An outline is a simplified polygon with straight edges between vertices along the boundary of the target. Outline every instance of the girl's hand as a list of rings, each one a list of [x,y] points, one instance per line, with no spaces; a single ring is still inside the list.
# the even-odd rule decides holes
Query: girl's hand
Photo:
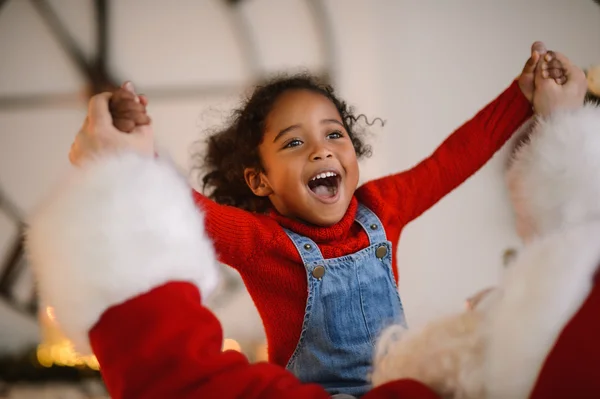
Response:
[[[134,130],[136,126],[149,125],[151,121],[146,111],[147,100],[142,96],[138,96],[135,91],[131,82],[126,82],[123,86],[114,92],[109,102],[109,108],[113,121],[114,126],[119,130],[123,132],[130,133]]]
[[[564,71],[560,62],[560,61],[555,58],[554,52],[546,50],[544,43],[538,41],[533,43],[531,50],[531,55],[525,65],[521,74],[518,79],[518,83],[521,90],[530,103],[533,103],[533,97],[535,89],[535,72],[540,62],[544,63],[548,72],[547,78],[552,78],[559,84],[563,84],[565,80]]]
[[[72,164],[77,166],[86,160],[106,152],[133,151],[152,157],[155,153],[153,131],[151,124],[135,126],[130,133],[125,134],[114,126],[114,122],[109,109],[109,102],[113,95],[112,93],[101,93],[91,98],[88,108],[88,114],[70,149],[69,159]],[[145,98],[140,101],[145,102]]]

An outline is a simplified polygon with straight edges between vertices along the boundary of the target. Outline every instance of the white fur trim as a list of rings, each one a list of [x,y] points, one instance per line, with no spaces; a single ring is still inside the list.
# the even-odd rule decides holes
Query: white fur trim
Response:
[[[375,387],[397,379],[410,378],[421,382],[443,397],[462,399],[478,399],[483,397],[491,399],[526,398],[535,384],[543,364],[561,332],[582,305],[592,289],[593,278],[600,262],[600,248],[597,244],[600,236],[600,221],[575,227],[534,241],[524,249],[516,261],[507,272],[501,285],[493,290],[475,310],[432,321],[422,329],[407,331],[400,326],[392,326],[383,332],[376,347],[372,380]]]
[[[516,214],[518,232],[525,241],[563,227],[583,222],[591,217],[600,217],[600,137],[600,108],[588,105],[578,110],[557,113],[545,120],[540,120],[531,135],[531,141],[517,150],[507,174],[507,180],[511,198]]]
[[[546,358],[562,330],[582,305],[592,288],[593,277],[600,261],[600,247],[597,242],[600,235],[600,221],[590,224],[573,228],[566,232],[555,233],[533,243],[523,250],[517,261],[507,272],[495,304],[489,308],[486,338],[487,346],[485,370],[487,395],[490,399],[527,398]]]
[[[217,286],[218,275],[213,246],[204,232],[202,215],[195,205],[187,182],[172,165],[163,160],[147,158],[128,153],[95,160],[72,172],[53,192],[31,219],[27,237],[28,254],[37,276],[42,303],[53,306],[56,319],[64,333],[73,341],[77,350],[82,353],[90,353],[88,333],[105,310],[170,281],[188,281],[196,284],[205,297]]]
[[[529,141],[531,135],[534,130],[537,123],[537,116],[534,115],[522,124],[515,132],[512,137],[511,144],[511,149],[510,154],[507,161],[507,169],[509,169],[512,164],[515,160],[514,154],[519,150],[521,146],[522,146]]]
[[[381,336],[376,349],[372,379],[373,385],[378,386],[398,379],[412,379],[421,382],[442,397],[461,399],[480,399],[483,395],[483,362],[484,344],[481,334],[482,313],[475,311],[465,311],[463,313],[439,319],[428,324],[422,329],[406,331],[400,326],[393,326],[385,330]]]

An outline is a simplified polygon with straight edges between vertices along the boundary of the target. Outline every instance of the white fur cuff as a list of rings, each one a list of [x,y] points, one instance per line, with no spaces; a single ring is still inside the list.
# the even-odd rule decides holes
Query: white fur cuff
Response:
[[[532,133],[530,143],[522,146],[516,153],[507,175],[507,180],[512,202],[515,209],[519,234],[527,241],[537,236],[553,231],[562,226],[576,224],[583,221],[587,218],[600,216],[600,144],[600,108],[592,105],[587,105],[578,110],[557,113],[545,120],[540,120]]]
[[[505,275],[496,300],[489,308],[486,323],[486,340],[485,371],[487,398],[495,399],[528,397],[551,350],[560,334],[585,301],[593,287],[593,279],[600,260],[600,248],[597,244],[600,233],[600,222],[595,221],[549,235],[534,241],[523,250],[518,258]]]
[[[80,353],[90,353],[88,332],[108,308],[170,281],[188,281],[196,284],[205,297],[216,287],[218,278],[214,249],[204,232],[202,216],[193,201],[190,188],[184,178],[166,161],[142,157],[130,153],[99,158],[72,172],[50,195],[31,219],[27,237],[28,255],[36,273],[42,303],[54,307],[55,316],[63,331],[74,343]]]

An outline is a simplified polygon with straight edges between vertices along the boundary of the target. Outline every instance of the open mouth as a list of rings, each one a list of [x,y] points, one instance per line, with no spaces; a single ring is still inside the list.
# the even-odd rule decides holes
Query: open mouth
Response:
[[[309,180],[308,185],[309,189],[318,197],[322,199],[329,199],[333,198],[338,194],[339,188],[341,181],[341,176],[337,173],[332,171],[328,171],[319,173]]]

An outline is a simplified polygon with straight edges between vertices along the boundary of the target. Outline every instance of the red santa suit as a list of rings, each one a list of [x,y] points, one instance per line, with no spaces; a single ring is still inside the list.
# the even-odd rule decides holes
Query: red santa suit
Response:
[[[214,251],[204,232],[202,216],[195,206],[185,179],[166,160],[145,158],[132,154],[120,154],[97,159],[68,176],[33,215],[28,233],[28,252],[39,282],[40,296],[45,304],[51,304],[62,329],[82,353],[93,351],[98,358],[104,380],[113,399],[126,398],[328,398],[328,394],[319,386],[302,384],[282,367],[266,363],[250,364],[241,353],[221,350],[223,334],[218,320],[201,302],[217,288],[218,276]],[[555,116],[537,126],[530,144],[522,151],[514,165],[513,191],[520,217],[530,217],[528,244],[508,275],[481,311],[455,316],[474,328],[454,331],[459,340],[427,340],[438,335],[415,331],[414,342],[427,342],[400,359],[392,346],[380,345],[375,365],[376,386],[365,399],[467,397],[474,391],[492,398],[600,397],[600,289],[594,276],[600,261],[600,214],[600,110],[590,108]],[[402,349],[411,339],[387,340]],[[435,321],[429,331],[443,331],[444,322]],[[452,343],[470,337],[460,350]]]

